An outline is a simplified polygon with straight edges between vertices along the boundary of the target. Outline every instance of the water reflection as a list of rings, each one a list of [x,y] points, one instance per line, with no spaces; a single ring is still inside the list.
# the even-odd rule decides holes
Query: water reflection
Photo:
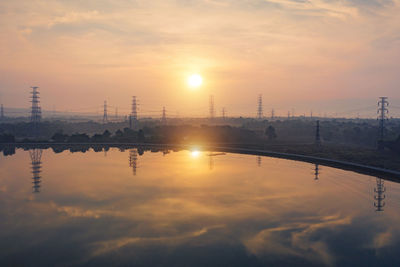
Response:
[[[384,200],[386,197],[385,193],[386,189],[384,185],[384,180],[380,178],[377,177],[376,180],[376,186],[374,189],[375,194],[374,198],[375,200],[374,205],[376,209],[376,211],[382,211],[384,210],[385,202]]]
[[[346,171],[323,166],[323,179],[319,180],[320,165],[263,157],[263,163],[258,169],[254,164],[254,156],[206,152],[201,152],[194,158],[190,151],[170,152],[165,158],[165,149],[160,149],[158,153],[149,153],[143,148],[129,148],[124,153],[112,148],[105,159],[102,154],[91,151],[84,153],[53,153],[49,150],[45,151],[46,189],[41,191],[40,198],[32,195],[25,180],[30,170],[14,170],[23,160],[26,164],[27,152],[18,149],[15,156],[7,158],[0,171],[0,266],[198,266],[398,266],[400,260],[397,255],[400,248],[400,208],[396,203],[400,203],[400,185],[394,183]],[[32,174],[36,173],[39,181],[42,162],[42,150],[29,150],[32,161]],[[392,203],[378,216],[374,209],[383,210],[385,197],[390,197]],[[131,172],[135,173],[140,155],[140,174],[133,180]],[[209,171],[210,158],[217,167]],[[385,196],[385,186],[390,186],[390,196]],[[371,202],[373,188],[375,207]]]
[[[210,171],[214,169],[214,162],[213,155],[211,153],[207,156],[209,156],[209,169]]]
[[[319,164],[315,164],[314,173],[314,180],[319,180],[319,176],[320,172]]]
[[[138,150],[135,148],[129,150],[129,165],[132,169],[134,177],[135,176],[136,176],[137,165],[138,157]]]
[[[36,193],[40,192],[41,182],[41,167],[42,149],[31,149],[33,150],[29,150],[29,152],[31,160],[31,165],[33,180],[33,192]]]
[[[261,156],[257,156],[256,159],[258,168],[259,167],[261,167],[261,164],[262,160]]]

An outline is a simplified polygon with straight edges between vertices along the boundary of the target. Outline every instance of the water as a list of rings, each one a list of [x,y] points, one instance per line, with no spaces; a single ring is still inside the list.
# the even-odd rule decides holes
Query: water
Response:
[[[13,156],[0,156],[0,266],[272,266],[400,266],[400,188],[399,184],[347,171],[306,163],[273,158],[234,154],[222,154],[196,151],[158,152],[112,149],[107,152],[72,153],[68,151],[55,154],[51,149],[30,151],[17,150]]]

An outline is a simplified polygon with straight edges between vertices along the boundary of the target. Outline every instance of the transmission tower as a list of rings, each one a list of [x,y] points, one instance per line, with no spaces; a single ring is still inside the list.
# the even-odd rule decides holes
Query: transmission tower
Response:
[[[108,122],[107,107],[107,101],[104,101],[103,117],[103,123],[107,123]]]
[[[32,128],[33,134],[36,138],[38,134],[37,132],[38,128],[38,124],[41,120],[41,108],[39,104],[40,102],[40,98],[38,89],[39,87],[34,86],[30,88],[32,88],[31,95],[31,101],[32,105],[31,110],[31,115],[30,120],[32,124],[33,130]]]
[[[380,97],[380,99],[378,102],[378,111],[377,109],[379,124],[379,132],[378,149],[383,149],[384,133],[385,127],[384,129],[384,124],[387,119],[387,114],[389,113],[388,108],[389,104],[387,100],[387,97]]]
[[[259,167],[261,167],[262,160],[261,156],[257,156],[256,159],[258,168]]]
[[[226,110],[224,106],[222,109],[222,119],[225,120],[226,116],[225,118],[226,113]]]
[[[262,97],[261,93],[258,97],[258,102],[257,100],[258,104],[257,113],[257,118],[261,120],[263,117],[263,110],[262,101]]]
[[[133,96],[132,99],[132,104],[130,118],[130,128],[135,129],[137,128],[137,118],[138,120],[137,111],[137,101],[136,96]]]
[[[5,118],[4,113],[4,109],[3,104],[1,104],[0,109],[0,120],[4,120],[4,116]]]
[[[135,176],[136,176],[137,165],[138,155],[138,151],[135,147],[134,149],[131,149],[129,155],[129,165],[132,169],[134,177]]]
[[[321,146],[320,131],[320,123],[318,119],[316,122],[316,128],[315,143],[318,147]]]
[[[212,95],[210,95],[209,102],[209,115],[211,120],[213,120],[215,116],[215,111],[214,100],[214,96]]]
[[[30,119],[32,123],[39,123],[41,119],[41,109],[39,105],[40,101],[40,98],[38,88],[40,88],[35,86],[30,88],[32,88],[31,95],[32,93],[31,100],[32,105],[31,110],[31,117]]]
[[[273,108],[271,111],[271,119],[272,121],[275,117],[275,113]]]
[[[32,168],[33,182],[33,192],[36,193],[40,192],[40,188],[41,178],[40,173],[41,175],[41,165],[42,149],[33,149],[28,151],[30,155]]]
[[[375,194],[374,199],[375,200],[374,205],[376,209],[376,211],[383,211],[383,207],[385,206],[385,202],[384,201],[385,197],[386,197],[384,193],[386,190],[385,186],[384,185],[384,180],[380,178],[376,178],[377,187],[374,189]]]
[[[161,123],[165,125],[167,122],[166,113],[166,109],[164,105],[162,112],[162,114]]]

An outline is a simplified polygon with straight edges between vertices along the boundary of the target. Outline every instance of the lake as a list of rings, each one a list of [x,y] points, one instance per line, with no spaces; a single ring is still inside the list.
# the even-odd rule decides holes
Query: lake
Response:
[[[400,266],[400,185],[379,178],[319,165],[275,158],[194,150],[168,151],[146,151],[135,149],[120,150],[113,148],[108,151],[69,152],[55,153],[51,149],[26,151],[19,149],[11,156],[0,155],[0,266],[367,266]]]

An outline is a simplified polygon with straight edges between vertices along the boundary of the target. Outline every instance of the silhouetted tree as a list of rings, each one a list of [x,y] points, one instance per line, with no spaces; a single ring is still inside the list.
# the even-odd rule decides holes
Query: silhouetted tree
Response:
[[[14,135],[8,134],[4,134],[0,135],[0,143],[13,143],[15,142],[15,138]]]
[[[85,134],[77,134],[79,133],[71,135],[68,139],[68,142],[73,143],[88,143],[90,142],[90,138],[87,134],[83,133]]]
[[[95,134],[90,138],[91,142],[98,143],[104,142],[104,136],[101,134]]]
[[[275,129],[274,127],[270,125],[265,131],[265,135],[267,136],[269,140],[273,140],[277,138],[276,131],[275,133]]]
[[[127,137],[131,137],[135,135],[135,131],[131,130],[133,129],[128,128],[124,128],[124,136]]]
[[[144,132],[141,128],[138,133],[138,141],[140,142],[144,142],[145,141],[145,137]]]
[[[58,132],[54,134],[51,138],[52,141],[53,139],[53,141],[58,143],[62,143],[66,141],[68,137],[68,135],[66,135],[61,132]]]
[[[104,139],[109,139],[111,135],[111,133],[107,130],[105,130],[102,135]]]
[[[115,137],[118,138],[119,138],[123,137],[123,133],[119,128],[115,133]]]

